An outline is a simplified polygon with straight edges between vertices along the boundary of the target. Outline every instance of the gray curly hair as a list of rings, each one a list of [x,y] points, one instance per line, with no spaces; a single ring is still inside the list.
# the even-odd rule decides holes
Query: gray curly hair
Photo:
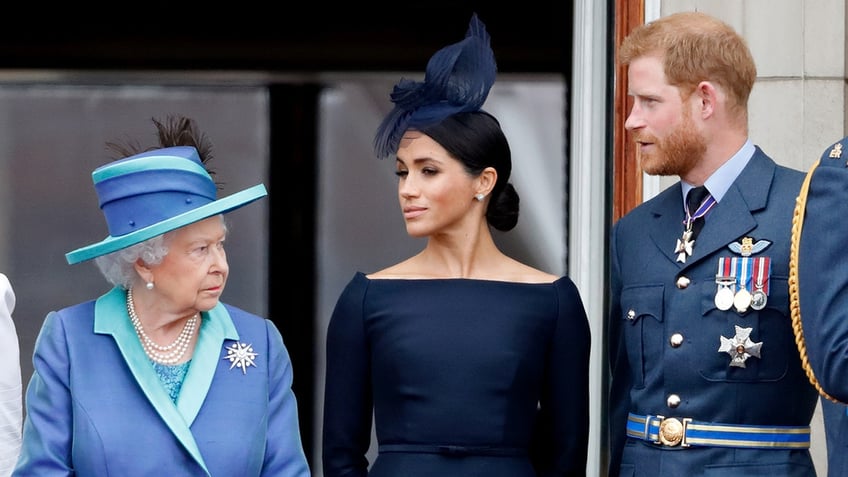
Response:
[[[129,289],[138,277],[134,267],[137,260],[140,259],[150,265],[160,264],[169,251],[167,244],[171,233],[169,232],[120,250],[95,258],[95,263],[106,280],[114,286],[120,286],[125,289]]]

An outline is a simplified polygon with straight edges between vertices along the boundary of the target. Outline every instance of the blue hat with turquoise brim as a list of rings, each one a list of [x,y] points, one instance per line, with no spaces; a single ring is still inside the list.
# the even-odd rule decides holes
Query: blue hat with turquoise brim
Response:
[[[188,146],[179,146],[152,150],[125,158],[99,167],[92,172],[93,182],[108,226],[109,236],[99,242],[77,249],[66,254],[68,264],[75,264],[123,249],[162,234],[210,217],[237,209],[267,195],[265,185],[259,184],[221,199],[217,199],[217,186],[203,165],[196,148]]]

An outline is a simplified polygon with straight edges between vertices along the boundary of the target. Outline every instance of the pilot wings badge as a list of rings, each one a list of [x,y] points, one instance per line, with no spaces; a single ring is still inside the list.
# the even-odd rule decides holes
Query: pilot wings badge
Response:
[[[752,237],[744,237],[738,242],[732,242],[728,244],[728,248],[735,253],[739,254],[744,257],[747,257],[763,251],[770,246],[772,242],[765,240],[759,240],[755,242]]]

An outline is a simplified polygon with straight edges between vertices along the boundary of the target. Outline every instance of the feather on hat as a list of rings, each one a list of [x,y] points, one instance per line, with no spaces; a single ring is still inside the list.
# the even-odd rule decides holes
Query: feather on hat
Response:
[[[497,68],[488,32],[475,13],[472,17],[465,38],[461,41],[442,48],[431,57],[427,65],[424,82],[418,82],[402,78],[394,87],[390,97],[395,106],[383,120],[378,129],[374,141],[375,153],[380,159],[396,153],[405,130],[435,124],[456,113],[477,111],[481,109],[495,80]]]

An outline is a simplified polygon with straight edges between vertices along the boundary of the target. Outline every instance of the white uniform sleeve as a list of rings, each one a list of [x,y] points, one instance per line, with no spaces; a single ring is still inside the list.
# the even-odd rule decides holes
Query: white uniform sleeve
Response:
[[[10,476],[17,460],[21,447],[22,411],[22,384],[20,362],[19,342],[12,316],[16,299],[9,280],[4,274],[0,273],[0,477]]]

